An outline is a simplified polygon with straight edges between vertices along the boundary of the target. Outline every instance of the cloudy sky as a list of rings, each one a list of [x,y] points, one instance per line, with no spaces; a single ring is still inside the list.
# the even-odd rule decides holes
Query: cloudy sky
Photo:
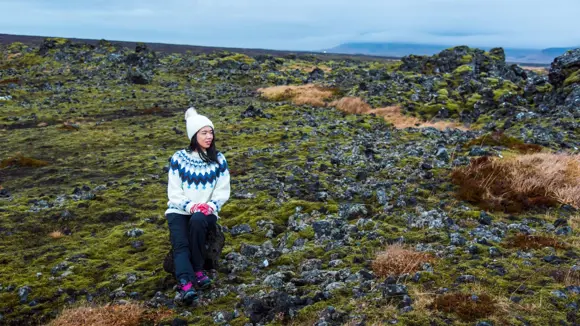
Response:
[[[357,41],[422,43],[449,45],[492,46],[534,48],[580,46],[578,19],[580,12],[580,0],[291,0],[92,0],[0,0],[0,33],[15,34],[188,44],[214,46],[302,50],[318,50],[332,47],[341,43]]]

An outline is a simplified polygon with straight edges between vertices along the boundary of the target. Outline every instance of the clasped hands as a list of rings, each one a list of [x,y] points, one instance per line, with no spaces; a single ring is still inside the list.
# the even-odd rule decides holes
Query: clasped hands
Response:
[[[192,214],[199,212],[203,213],[205,215],[210,215],[214,213],[214,210],[212,206],[207,203],[198,203],[196,204],[195,204],[191,207],[190,212]]]

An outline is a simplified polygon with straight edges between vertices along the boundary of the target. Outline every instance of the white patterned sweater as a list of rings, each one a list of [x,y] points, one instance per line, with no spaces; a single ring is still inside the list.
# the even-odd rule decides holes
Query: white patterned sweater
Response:
[[[164,214],[175,213],[189,215],[191,207],[197,203],[207,203],[214,208],[214,214],[219,217],[218,213],[230,196],[230,176],[226,159],[222,153],[217,153],[218,163],[213,162],[209,164],[204,162],[197,152],[180,150],[173,155],[170,161],[168,176],[168,208]]]

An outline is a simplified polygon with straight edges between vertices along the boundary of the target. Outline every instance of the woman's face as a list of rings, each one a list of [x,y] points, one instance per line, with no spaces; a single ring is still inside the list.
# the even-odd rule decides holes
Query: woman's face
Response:
[[[213,130],[211,127],[207,126],[200,129],[197,134],[197,142],[203,149],[207,150],[210,146],[213,140]]]

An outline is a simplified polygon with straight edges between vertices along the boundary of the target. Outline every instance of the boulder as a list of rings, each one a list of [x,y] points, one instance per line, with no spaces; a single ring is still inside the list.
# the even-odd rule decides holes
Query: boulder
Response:
[[[549,79],[550,83],[556,86],[561,86],[565,84],[565,81],[572,82],[568,78],[574,73],[578,74],[578,70],[580,70],[580,48],[566,52],[565,54],[554,59],[551,65],[549,72]],[[576,83],[580,82],[580,79],[576,82]]]

